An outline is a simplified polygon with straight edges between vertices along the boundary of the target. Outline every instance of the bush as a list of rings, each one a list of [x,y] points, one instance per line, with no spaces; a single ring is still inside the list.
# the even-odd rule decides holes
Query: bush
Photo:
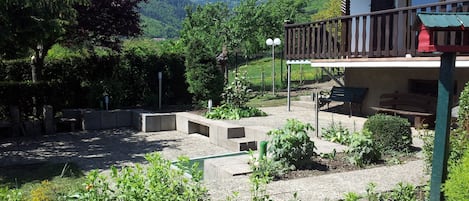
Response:
[[[454,201],[469,200],[469,151],[466,151],[460,163],[452,167],[449,172],[448,177],[444,185],[443,190],[448,201]]]
[[[264,116],[268,115],[264,112],[256,108],[250,107],[246,107],[238,108],[231,105],[230,105],[225,104],[218,107],[213,108],[213,110],[205,114],[205,117],[211,119],[220,119],[237,120],[243,118],[259,116]]]
[[[350,132],[347,128],[343,127],[341,123],[340,122],[337,124],[333,123],[327,128],[323,128],[323,130],[321,136],[323,138],[329,141],[342,144],[344,145],[348,145],[350,140],[350,136],[351,136]]]
[[[410,124],[408,120],[400,117],[381,114],[377,114],[368,118],[364,125],[364,128],[372,133],[373,140],[379,149],[384,152],[391,151],[408,151],[412,143],[412,138],[411,133]]]
[[[459,100],[459,107],[458,120],[458,124],[466,130],[469,130],[469,81],[465,86],[463,90],[460,95]]]
[[[235,77],[233,82],[232,82],[224,88],[224,92],[221,94],[223,95],[225,104],[228,104],[233,106],[237,108],[240,108],[245,107],[246,104],[249,100],[249,96],[248,96],[251,91],[249,88],[249,83],[247,79],[247,72],[245,71],[241,77],[239,73],[235,73]]]
[[[296,169],[303,168],[310,164],[313,156],[317,155],[315,151],[316,148],[314,142],[310,138],[307,133],[308,131],[312,131],[314,130],[310,124],[305,124],[297,120],[293,119],[288,119],[286,124],[283,128],[270,131],[267,133],[273,138],[268,142],[269,146],[268,151],[274,161],[280,161],[283,165],[283,167],[288,167],[291,169]]]
[[[92,171],[88,176],[88,180],[85,189],[76,196],[80,200],[208,200],[207,189],[201,185],[201,173],[196,165],[189,168],[192,178],[186,178],[184,164],[177,165],[180,169],[171,168],[171,162],[162,158],[158,153],[152,153],[145,156],[146,160],[149,162],[149,166],[145,168],[139,164],[134,167],[124,167],[120,171],[113,167],[110,180],[96,171]],[[187,158],[181,162],[187,164]]]
[[[206,47],[206,43],[201,39],[194,38],[193,40],[189,41],[188,45],[186,49],[186,70],[185,74],[188,85],[188,90],[193,96],[193,102],[199,105],[203,105],[210,99],[212,99],[215,105],[221,102],[221,95],[223,91],[224,82],[222,73],[217,67],[216,60],[214,56],[209,53]]]
[[[346,153],[350,162],[354,165],[362,167],[363,166],[370,163],[375,162],[381,159],[381,154],[379,150],[373,140],[371,132],[364,129],[361,133],[357,132],[351,135],[349,139],[349,145]]]

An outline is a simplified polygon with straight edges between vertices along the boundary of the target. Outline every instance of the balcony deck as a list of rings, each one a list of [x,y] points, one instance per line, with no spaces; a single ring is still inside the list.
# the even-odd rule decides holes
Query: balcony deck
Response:
[[[319,65],[327,64],[334,65],[336,68],[338,63],[345,62],[355,62],[362,66],[367,62],[373,62],[384,63],[398,63],[403,61],[410,62],[416,62],[416,66],[425,67],[424,62],[428,62],[439,63],[439,55],[417,52],[418,42],[418,32],[414,25],[417,12],[469,12],[469,0],[457,0],[417,6],[400,8],[357,15],[345,16],[333,19],[301,24],[285,24],[285,55],[287,60],[308,60]],[[437,33],[433,39],[434,43],[438,45],[468,45],[466,41],[468,36],[455,31]],[[458,62],[468,62],[463,65],[469,66],[469,57],[458,57]]]

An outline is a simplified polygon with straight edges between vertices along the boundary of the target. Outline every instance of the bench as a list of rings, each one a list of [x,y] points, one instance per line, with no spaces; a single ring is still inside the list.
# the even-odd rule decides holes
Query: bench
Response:
[[[368,88],[353,87],[338,87],[334,86],[331,90],[329,96],[324,98],[319,98],[320,105],[327,104],[329,108],[329,103],[332,101],[348,103],[349,105],[349,110],[350,112],[349,116],[352,116],[352,103],[359,104],[360,106],[360,113],[361,111],[361,105],[364,98],[368,90]]]
[[[416,128],[421,128],[424,124],[428,124],[429,126],[433,126],[435,118],[437,98],[432,96],[418,94],[408,93],[404,93],[394,92],[396,93],[383,94],[380,96],[380,100],[379,107],[370,107],[378,113],[384,113],[406,117],[412,122]]]

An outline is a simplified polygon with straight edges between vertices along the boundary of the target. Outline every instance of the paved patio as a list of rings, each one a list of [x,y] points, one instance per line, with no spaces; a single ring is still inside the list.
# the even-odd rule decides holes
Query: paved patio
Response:
[[[73,161],[86,171],[93,169],[107,170],[111,165],[121,166],[144,161],[144,154],[156,151],[160,152],[167,159],[174,160],[181,155],[185,155],[191,158],[230,153],[227,149],[210,144],[209,139],[197,134],[188,135],[175,131],[144,133],[128,129],[114,129],[99,131],[67,133],[60,133],[56,135],[44,136],[33,139],[9,139],[0,141],[0,164],[4,166],[14,164],[21,164],[41,162],[45,161],[56,162]],[[388,190],[400,181],[408,182],[418,185],[424,184],[427,178],[423,173],[423,162],[419,160],[397,166],[377,168],[291,180],[271,182],[268,186],[268,191],[274,200],[288,200],[294,192],[298,192],[299,197],[303,200],[336,200],[342,197],[345,192],[351,191],[364,193],[366,186],[370,181],[378,184],[377,190]],[[285,106],[281,107],[261,108],[270,116],[250,118],[228,122],[249,127],[263,127],[267,129],[279,128],[284,125],[287,119],[295,118],[301,121],[310,123],[314,126],[314,113],[311,109],[300,107],[292,107],[289,113]],[[239,176],[229,180],[213,182],[206,181],[213,200],[223,200],[234,191],[240,192],[239,200],[249,200],[249,184],[247,176]],[[332,121],[340,123],[351,130],[361,130],[366,118],[354,117],[350,118],[346,115],[336,114],[325,112],[319,112],[319,128],[328,127]],[[324,147],[325,152],[340,145],[322,141],[318,139],[312,139],[316,141],[318,147]],[[416,145],[421,145],[421,141],[416,140]]]

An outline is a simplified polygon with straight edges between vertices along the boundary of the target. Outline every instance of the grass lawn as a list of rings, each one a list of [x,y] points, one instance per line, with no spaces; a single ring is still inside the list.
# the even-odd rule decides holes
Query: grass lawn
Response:
[[[287,96],[281,95],[275,95],[275,96],[271,94],[266,94],[262,95],[259,95],[251,99],[247,104],[248,106],[253,107],[259,108],[260,107],[269,107],[282,106],[287,104]],[[291,100],[298,100],[298,97],[292,97]]]
[[[272,90],[272,60],[269,56],[269,58],[264,58],[248,62],[248,64],[241,65],[238,69],[239,72],[247,71],[248,81],[252,84],[251,88],[259,92],[262,88],[262,72],[264,72],[264,86],[267,91]],[[315,80],[320,77],[321,72],[320,68],[313,68],[309,65],[292,65],[292,74],[291,78],[292,82],[299,83],[303,82],[306,80]],[[275,59],[275,84],[277,89],[286,87],[287,73],[287,67],[285,63],[281,67],[281,59]],[[232,69],[229,76],[230,82],[234,77],[234,72]],[[286,86],[282,86],[281,77],[285,81],[284,84]]]
[[[61,197],[72,194],[79,191],[80,188],[85,188],[81,185],[86,181],[84,175],[75,164],[55,163],[36,163],[38,164],[19,165],[0,167],[0,199],[8,193],[7,188],[12,189],[17,189],[21,194],[22,200],[57,200]]]

